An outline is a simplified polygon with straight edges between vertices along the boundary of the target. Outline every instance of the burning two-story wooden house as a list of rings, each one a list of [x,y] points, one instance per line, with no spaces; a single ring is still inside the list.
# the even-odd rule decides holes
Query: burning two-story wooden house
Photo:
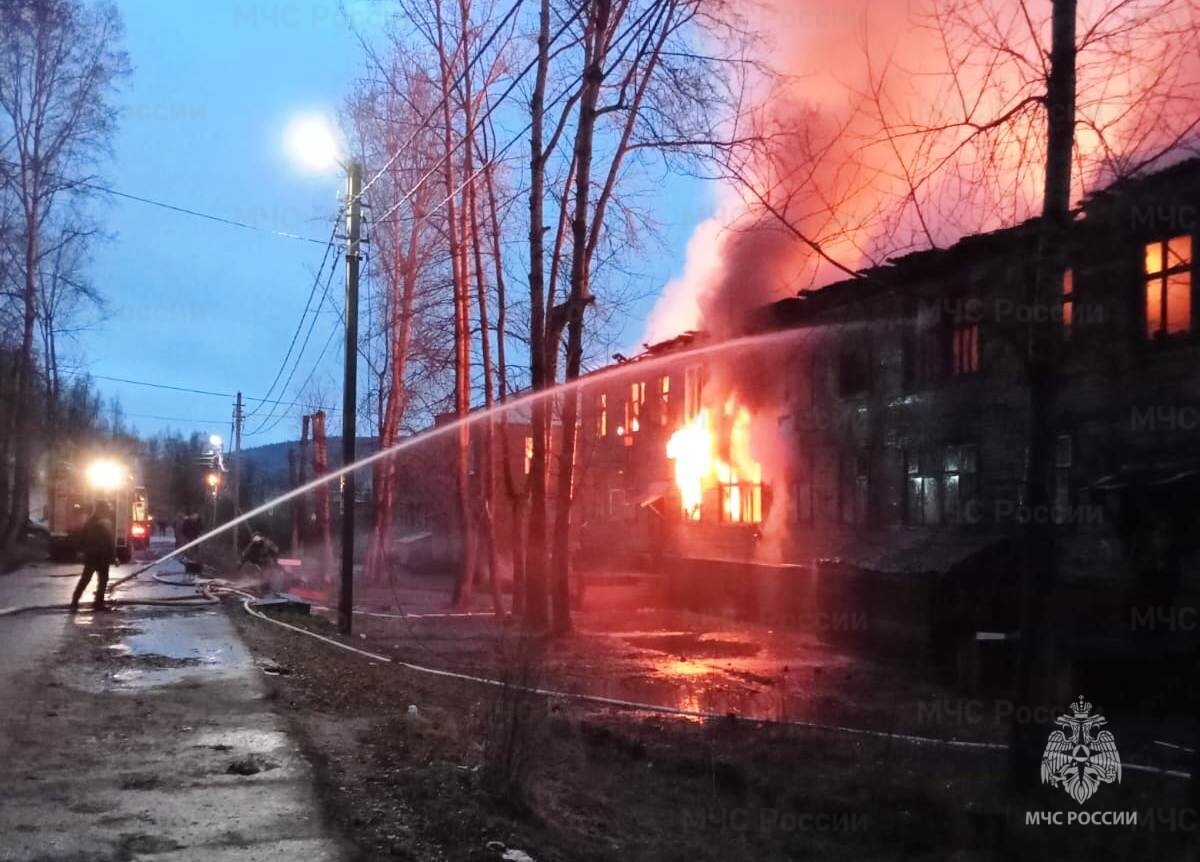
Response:
[[[1194,248],[1200,226],[1200,161],[1191,160],[1143,178],[1117,184],[1086,199],[1071,227],[1067,270],[1054,301],[1034,303],[1037,220],[896,259],[851,278],[773,304],[747,316],[746,337],[725,348],[690,332],[595,374],[584,390],[575,510],[581,536],[578,562],[588,568],[636,568],[664,573],[675,601],[701,612],[730,614],[923,644],[1015,630],[1019,587],[1018,544],[1030,518],[1050,523],[1057,542],[1052,608],[1056,629],[1079,641],[1095,640],[1184,614],[1195,585],[1200,449],[1200,340]],[[1050,427],[1032,428],[1028,339],[1039,324],[1055,330]],[[1032,434],[1049,435],[1052,502],[1035,511],[1026,496],[1026,461]]]

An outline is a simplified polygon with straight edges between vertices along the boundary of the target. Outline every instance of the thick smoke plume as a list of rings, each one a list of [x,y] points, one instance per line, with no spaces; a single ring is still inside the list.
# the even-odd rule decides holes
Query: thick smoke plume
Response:
[[[718,212],[695,229],[683,273],[668,284],[648,321],[646,336],[651,342],[694,328],[725,336],[740,326],[743,315],[762,303],[823,284],[911,249],[946,245],[963,235],[1016,223],[1039,212],[1045,123],[1040,101],[1048,53],[1050,2],[1030,2],[1031,21],[1016,14],[1012,0],[824,0],[768,0],[748,6],[746,26],[757,32],[775,75],[758,82],[758,108],[746,122],[760,143],[727,166],[728,178],[717,195]],[[1120,176],[1193,153],[1200,106],[1200,32],[1194,0],[1080,0],[1076,198]]]

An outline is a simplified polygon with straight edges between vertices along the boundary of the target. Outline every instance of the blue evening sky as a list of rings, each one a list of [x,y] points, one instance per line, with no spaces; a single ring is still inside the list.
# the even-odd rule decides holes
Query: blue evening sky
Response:
[[[100,172],[113,189],[285,232],[326,239],[342,185],[339,177],[304,175],[294,168],[283,153],[282,130],[289,117],[308,110],[336,114],[362,65],[360,47],[336,0],[119,0],[133,72],[119,98],[124,114],[111,161]],[[96,247],[91,276],[109,303],[108,316],[79,338],[78,355],[90,373],[228,393],[265,396],[296,328],[322,254],[321,246],[227,226],[108,196],[99,205],[110,240]],[[168,428],[228,435],[232,408],[230,399],[97,380],[104,396],[118,395],[128,419],[145,436]],[[637,264],[652,292],[680,269],[691,226],[703,216],[704,190],[692,180],[672,178],[662,192],[665,251],[655,249]],[[331,311],[318,318],[296,381],[277,398],[291,401],[337,322]],[[340,402],[341,338],[335,336],[316,379],[331,402]],[[287,418],[246,439],[246,446],[296,437],[301,409],[277,408]],[[636,343],[652,298],[635,310],[619,341]],[[348,0],[349,13],[368,29],[375,28],[370,0]],[[246,427],[254,431],[268,412],[265,408]],[[332,290],[340,299],[342,287],[340,268]]]

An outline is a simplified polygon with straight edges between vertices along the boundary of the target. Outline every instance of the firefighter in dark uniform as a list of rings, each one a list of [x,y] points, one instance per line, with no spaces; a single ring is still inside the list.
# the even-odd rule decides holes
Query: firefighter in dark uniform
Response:
[[[280,552],[277,545],[261,533],[255,532],[242,553],[238,567],[239,572],[248,562],[259,569],[273,567],[277,562]]]
[[[97,502],[81,533],[81,540],[84,568],[74,591],[70,606],[72,612],[77,610],[81,597],[94,573],[97,577],[94,604],[94,611],[106,611],[105,597],[110,565],[116,562],[116,547],[111,508],[105,502]]]

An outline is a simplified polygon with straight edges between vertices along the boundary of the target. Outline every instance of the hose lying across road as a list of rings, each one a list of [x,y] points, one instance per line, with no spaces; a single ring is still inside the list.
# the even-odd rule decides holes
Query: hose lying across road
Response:
[[[242,605],[247,613],[259,619],[313,638],[372,660],[395,665],[414,672],[495,687],[506,688],[538,696],[595,704],[603,706],[703,720],[728,720],[729,714],[687,709],[589,694],[523,686],[499,680],[414,664],[381,654],[368,651],[298,626],[271,617],[254,608],[255,597],[237,590],[243,598]],[[1003,751],[1010,747],[1006,744],[941,738],[795,720],[759,719],[742,719],[751,724],[800,728],[860,737],[884,739],[920,745],[930,745],[970,750]],[[1166,769],[1124,761],[1122,766],[1127,769],[1185,779],[1191,778],[1189,772]]]

